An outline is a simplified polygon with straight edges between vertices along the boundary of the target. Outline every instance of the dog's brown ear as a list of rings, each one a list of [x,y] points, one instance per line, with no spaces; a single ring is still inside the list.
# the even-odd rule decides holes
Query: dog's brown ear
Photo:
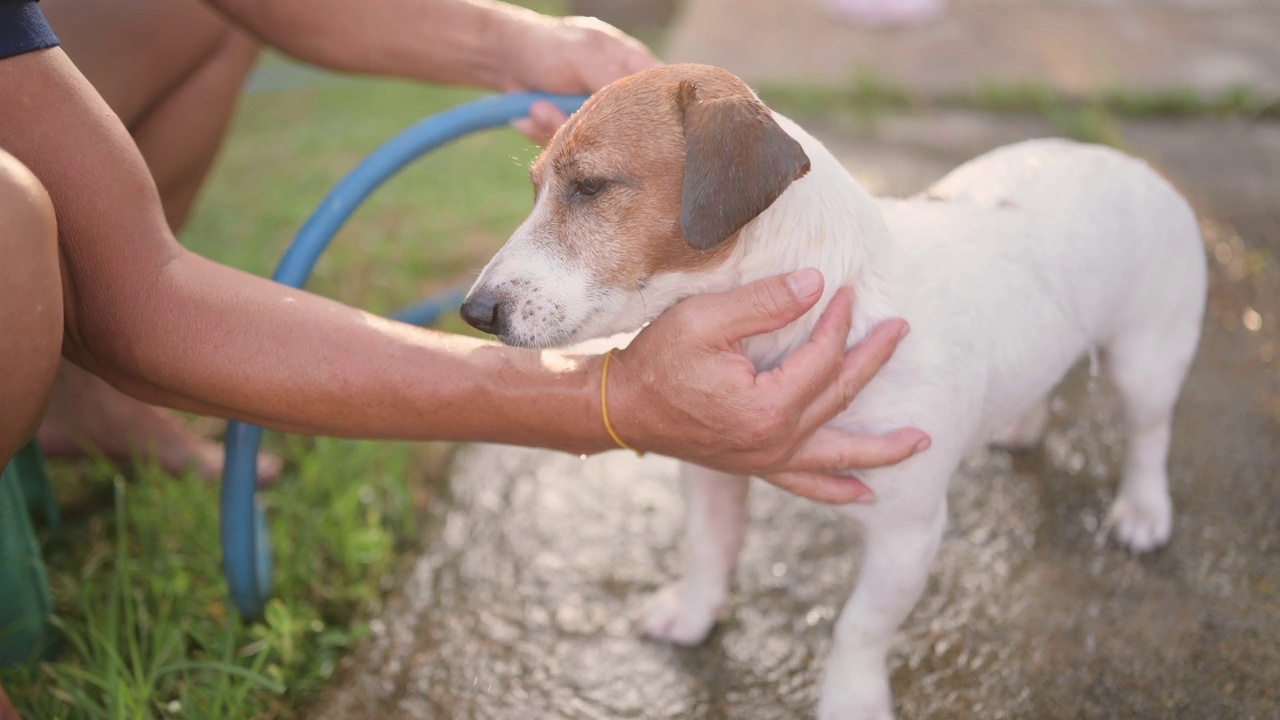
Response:
[[[677,104],[682,116],[685,146],[685,161],[681,215],[681,225],[686,241],[696,250],[705,252],[720,244],[770,206],[795,179],[805,176],[811,164],[799,143],[776,123],[767,107],[749,95],[704,100],[700,98],[695,83],[682,81],[677,92]]]

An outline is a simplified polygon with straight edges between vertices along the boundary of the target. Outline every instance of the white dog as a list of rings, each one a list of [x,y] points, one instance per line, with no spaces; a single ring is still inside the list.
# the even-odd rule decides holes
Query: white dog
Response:
[[[821,718],[892,718],[886,656],[895,631],[920,597],[946,524],[948,484],[966,449],[998,435],[1017,444],[1036,442],[1047,417],[1045,398],[1079,358],[1096,353],[1123,400],[1128,424],[1128,455],[1109,519],[1118,540],[1136,552],[1151,550],[1169,540],[1172,514],[1166,472],[1173,409],[1198,343],[1206,292],[1206,265],[1195,215],[1181,196],[1148,166],[1112,150],[1055,140],[1031,141],[999,149],[960,167],[920,196],[905,200],[873,200],[822,145],[793,122],[768,110],[738,78],[714,67],[674,65],[634,75],[602,90],[571,118],[531,169],[538,196],[531,214],[481,274],[462,312],[471,323],[513,345],[542,348],[638,329],[683,298],[806,267],[819,268],[828,280],[824,298],[801,322],[745,343],[755,365],[768,369],[806,341],[823,307],[841,284],[855,288],[854,345],[881,319],[904,316],[913,329],[889,363],[832,425],[856,433],[880,433],[911,425],[932,435],[932,448],[896,466],[858,473],[879,499],[875,504],[841,507],[865,538],[858,584],[837,622],[820,705]],[[747,480],[685,465],[689,567],[683,580],[652,597],[643,611],[642,626],[651,635],[686,645],[704,640],[724,605],[745,529]]]

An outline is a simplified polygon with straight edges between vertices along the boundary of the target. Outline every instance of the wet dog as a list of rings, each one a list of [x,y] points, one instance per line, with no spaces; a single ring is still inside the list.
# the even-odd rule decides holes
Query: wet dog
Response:
[[[913,329],[889,363],[832,425],[859,434],[916,426],[932,435],[932,448],[896,466],[858,473],[879,501],[839,508],[857,526],[864,540],[858,584],[838,620],[821,696],[821,718],[892,718],[886,658],[893,635],[922,593],[946,523],[947,486],[967,448],[994,438],[1009,444],[1034,444],[1047,421],[1046,396],[1086,353],[1098,357],[1124,403],[1128,433],[1127,461],[1109,519],[1117,539],[1133,551],[1149,551],[1170,539],[1172,515],[1166,468],[1174,407],[1198,343],[1206,291],[1206,266],[1196,218],[1185,200],[1147,165],[1110,149],[1056,140],[1029,141],[995,150],[959,167],[919,196],[902,200],[872,199],[820,143],[789,119],[770,111],[737,77],[715,67],[675,65],[636,74],[602,89],[562,128],[531,170],[537,193],[532,213],[484,270],[469,296],[464,317],[509,344],[527,347],[558,346],[637,329],[681,299],[805,267],[821,269],[828,283],[820,305],[791,327],[746,341],[745,350],[759,369],[771,368],[804,342],[836,288],[850,284],[857,297],[850,346],[884,318],[904,316]],[[724,605],[745,529],[747,480],[685,465],[689,565],[684,578],[648,600],[641,621],[648,634],[685,645],[704,640]]]

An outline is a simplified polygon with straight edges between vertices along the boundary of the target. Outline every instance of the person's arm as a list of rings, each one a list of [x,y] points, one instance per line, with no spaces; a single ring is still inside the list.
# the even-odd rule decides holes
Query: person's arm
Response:
[[[532,89],[564,93],[592,92],[612,80],[657,64],[645,46],[606,24],[589,18],[552,18],[507,3],[478,0],[206,0],[228,18],[267,43],[305,62],[339,71],[397,76],[434,83],[463,85],[507,91]]]
[[[646,46],[605,23],[586,17],[549,17],[516,6],[489,0],[276,0],[206,0],[230,20],[269,44],[305,62],[338,71],[397,76],[434,83],[464,85],[506,92],[534,90],[562,94],[589,94],[617,79],[659,65]],[[515,127],[535,141],[546,143],[568,116],[549,103],[537,103]]]
[[[35,172],[50,193],[57,214],[65,309],[65,356],[138,398],[196,412],[243,419],[277,429],[350,437],[489,441],[591,453],[614,447],[600,416],[600,357],[574,357],[504,348],[488,342],[405,326],[211,262],[179,247],[168,229],[154,184],[136,147],[122,125],[60,50],[51,49],[0,61],[0,144]],[[866,489],[826,474],[837,468],[890,464],[911,455],[924,433],[901,431],[885,438],[852,436],[819,429],[889,357],[902,325],[889,323],[845,360],[842,341],[851,321],[848,301],[834,303],[813,342],[775,373],[757,376],[735,346],[742,334],[785,325],[813,306],[817,291],[792,292],[781,278],[727,298],[695,298],[700,304],[660,318],[626,352],[626,371],[611,379],[611,413],[642,447],[732,472],[773,474],[772,481],[812,497],[835,501],[863,498]],[[767,301],[750,303],[751,293],[764,291]]]
[[[568,363],[546,370],[535,354],[513,352],[479,340],[410,328],[213,262],[183,249],[170,234],[152,178],[129,134],[59,49],[20,56],[0,63],[0,93],[7,101],[0,113],[0,143],[32,170],[48,190],[57,212],[65,307],[65,355],[135,397],[183,409],[250,420],[274,427],[319,434],[389,438],[496,439],[506,435],[515,443],[540,444],[554,424],[558,440],[547,443],[561,449],[589,452],[607,447],[602,432],[590,427],[588,396],[590,370],[585,363]],[[515,390],[543,399],[548,414],[538,419],[531,403],[505,398]]]

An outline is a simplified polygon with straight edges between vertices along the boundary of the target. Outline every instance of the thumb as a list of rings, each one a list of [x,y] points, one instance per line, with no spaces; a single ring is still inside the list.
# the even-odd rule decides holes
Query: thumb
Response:
[[[778,330],[793,322],[814,306],[821,295],[824,284],[823,276],[819,271],[810,268],[768,278],[713,296],[728,342],[734,343],[748,337]]]

